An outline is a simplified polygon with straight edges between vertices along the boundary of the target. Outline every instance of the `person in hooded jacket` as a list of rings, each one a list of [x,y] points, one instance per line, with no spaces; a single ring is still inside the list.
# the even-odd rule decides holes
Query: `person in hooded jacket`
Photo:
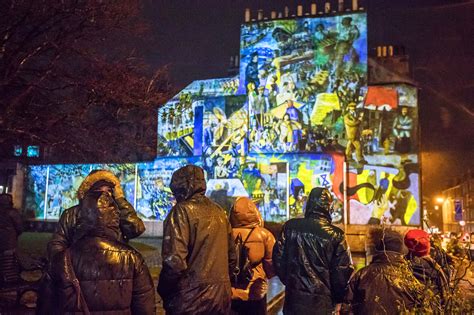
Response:
[[[245,245],[249,250],[248,254],[250,262],[252,266],[253,276],[247,286],[243,288],[238,286],[232,287],[232,313],[249,315],[266,314],[267,310],[266,295],[268,286],[267,280],[275,275],[272,262],[272,251],[275,243],[275,239],[271,232],[263,227],[263,220],[259,211],[253,201],[246,197],[240,197],[235,202],[230,214],[230,222],[232,227],[234,239],[240,234],[242,240],[246,240]]]
[[[170,188],[174,195],[177,202],[164,221],[164,233],[162,247],[162,269],[159,277],[158,292],[163,300],[164,308],[167,314],[229,314],[231,304],[231,295],[230,274],[234,271],[236,259],[231,227],[224,210],[218,205],[205,196],[206,186],[203,169],[193,165],[187,165],[174,172],[171,179]]]
[[[385,228],[374,228],[369,231],[369,250],[373,251],[373,257],[370,264],[356,272],[351,278],[349,282],[349,287],[344,301],[349,305],[351,314],[359,315],[400,314],[406,312],[407,314],[419,306],[418,299],[422,290],[422,285],[413,275],[410,271],[408,263],[404,258],[407,251],[403,241],[403,236],[396,231]]]
[[[22,220],[19,211],[13,207],[12,195],[8,194],[0,194],[0,213],[1,217],[0,224],[0,286],[5,282],[14,282],[18,280],[19,276],[19,272],[16,274],[7,272],[13,270],[18,270],[16,256],[16,252],[18,236],[23,232]]]
[[[145,227],[143,222],[138,216],[132,205],[126,200],[119,180],[112,172],[104,170],[94,170],[85,178],[78,189],[77,196],[79,200],[79,204],[67,209],[62,213],[57,226],[52,238],[48,243],[47,248],[50,261],[54,255],[67,249],[72,243],[74,236],[79,214],[80,205],[87,192],[92,191],[106,191],[111,192],[120,210],[120,240],[125,241],[137,237],[145,231]]]
[[[433,297],[430,302],[433,307],[439,309],[443,309],[448,297],[449,284],[447,278],[442,269],[430,255],[430,235],[425,231],[418,229],[414,229],[407,232],[404,239],[405,244],[409,251],[406,257],[409,263],[414,275],[419,281],[425,285],[425,291],[429,290],[433,293]]]
[[[54,293],[47,302],[53,304],[48,306],[49,314],[56,312],[60,314],[109,314],[120,315],[131,314],[150,315],[155,314],[155,296],[152,278],[141,254],[130,246],[120,241],[121,235],[119,226],[120,216],[120,211],[113,197],[109,192],[95,191],[88,191],[82,200],[76,228],[71,246],[66,250],[55,255],[51,264],[51,277],[54,284]]]
[[[17,246],[17,242],[18,236],[22,233],[23,229],[23,225],[22,221],[21,216],[18,210],[13,207],[12,195],[8,194],[0,194],[0,213],[2,217],[0,221],[0,253],[7,251],[15,250]]]
[[[344,232],[337,227],[331,224],[331,215],[333,199],[329,189],[318,187],[312,189],[307,202],[304,217],[292,219],[285,223],[280,236],[274,248],[273,255],[273,263],[278,276],[285,286],[285,298],[283,314],[330,314],[342,303],[347,283],[353,271],[351,255],[346,243]]]

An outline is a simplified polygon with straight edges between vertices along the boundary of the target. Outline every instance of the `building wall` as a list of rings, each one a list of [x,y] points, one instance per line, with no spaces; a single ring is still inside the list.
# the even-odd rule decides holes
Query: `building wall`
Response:
[[[469,232],[474,232],[474,179],[466,179],[459,184],[443,191],[442,194],[445,199],[442,205],[443,221],[443,230],[447,232],[448,231],[458,232],[462,230]],[[455,205],[456,201],[460,201],[462,205],[462,216],[456,218]],[[462,220],[466,223],[464,228],[459,224]]]

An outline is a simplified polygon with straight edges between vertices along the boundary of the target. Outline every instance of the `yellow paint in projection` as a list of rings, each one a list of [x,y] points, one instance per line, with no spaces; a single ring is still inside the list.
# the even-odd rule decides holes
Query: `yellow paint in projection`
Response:
[[[307,163],[301,163],[298,169],[297,176],[298,179],[305,185],[306,191],[308,194],[312,186],[313,169],[308,169],[306,166]]]
[[[374,172],[370,170],[364,170],[362,173],[357,175],[357,185],[360,184],[365,183],[369,183],[373,185],[373,187],[376,187],[376,182],[377,178],[376,177],[375,172]],[[359,200],[362,204],[367,204],[371,202],[374,196],[375,192],[375,190],[370,188],[364,187],[360,189],[359,189],[357,193]]]
[[[408,224],[413,216],[417,209],[417,203],[413,195],[411,195],[411,197],[407,205],[407,208],[404,217],[404,221]]]
[[[311,116],[311,123],[314,125],[321,125],[326,115],[334,110],[339,110],[340,106],[339,99],[335,93],[321,93],[317,95],[315,104]]]

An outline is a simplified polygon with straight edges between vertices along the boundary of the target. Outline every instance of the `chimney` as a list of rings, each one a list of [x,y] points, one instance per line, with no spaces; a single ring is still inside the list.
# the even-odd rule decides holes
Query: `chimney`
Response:
[[[330,2],[325,2],[325,8],[324,12],[327,14],[330,13],[331,9],[331,5]]]
[[[338,0],[338,11],[340,12],[344,11],[344,0]]]
[[[238,68],[240,63],[240,59],[239,55],[236,55],[234,59],[234,64],[236,68]]]
[[[316,15],[317,13],[317,7],[316,3],[312,3],[311,6],[311,15]]]
[[[388,55],[392,57],[393,55],[394,57],[394,49],[392,45],[389,45],[388,48]]]
[[[382,47],[381,46],[377,46],[377,57],[381,57],[382,55]]]
[[[302,5],[298,5],[297,8],[297,16],[303,16],[303,7]]]
[[[358,0],[352,0],[352,9],[353,11],[357,11],[358,9]]]
[[[251,16],[250,8],[246,8],[245,11],[245,22],[250,22]]]
[[[382,49],[382,56],[385,57],[387,56],[387,46],[383,46]]]
[[[288,6],[285,6],[284,11],[284,17],[287,18],[289,17],[289,10]]]
[[[283,16],[282,12],[278,12],[278,14],[277,18],[279,18],[279,19],[283,17]]]
[[[263,10],[259,9],[257,12],[257,20],[259,20],[259,21],[263,19]]]
[[[277,12],[275,11],[271,11],[271,19],[276,19],[277,17]]]

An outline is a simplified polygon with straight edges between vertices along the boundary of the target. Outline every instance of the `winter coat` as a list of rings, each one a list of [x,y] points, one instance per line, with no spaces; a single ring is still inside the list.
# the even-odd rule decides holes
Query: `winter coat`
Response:
[[[432,258],[428,256],[420,257],[414,256],[410,254],[406,257],[412,270],[414,275],[419,281],[425,285],[425,289],[430,289],[434,294],[437,299],[438,299],[439,307],[442,307],[443,303],[447,300],[449,285],[447,278],[442,269]]]
[[[329,204],[322,206],[320,202],[320,188],[314,188],[310,194],[307,204],[304,218],[292,219],[285,223],[280,236],[274,248],[273,257],[273,263],[278,276],[285,285],[285,299],[283,313],[288,314],[331,314],[335,304],[342,302],[348,280],[353,271],[351,257],[345,239],[344,232],[336,226],[332,225],[329,210]]]
[[[52,309],[64,314],[79,312],[85,308],[78,305],[78,296],[72,284],[71,265],[78,280],[89,311],[93,314],[155,314],[154,287],[153,282],[147,267],[141,254],[126,244],[119,241],[119,211],[117,205],[112,205],[116,212],[116,219],[110,215],[101,217],[102,224],[94,223],[90,220],[85,222],[84,217],[84,207],[96,206],[96,209],[90,207],[86,216],[96,217],[101,200],[97,201],[97,196],[86,196],[80,212],[81,218],[76,229],[76,238],[70,248],[55,255],[51,264],[51,277],[54,284],[56,298],[49,303],[55,303]],[[70,261],[66,257],[66,252],[70,252]],[[94,198],[95,205],[87,198]],[[109,201],[113,204],[112,196]]]
[[[233,229],[233,235],[235,239],[240,234],[244,241],[251,231],[251,233],[247,240],[245,246],[249,247],[249,259],[252,265],[253,277],[246,289],[236,288],[232,288],[232,298],[243,300],[259,300],[265,297],[268,288],[267,279],[275,275],[272,262],[272,251],[275,243],[275,239],[271,232],[263,227],[263,221],[259,212],[256,206],[250,199],[244,197],[238,199],[232,209],[230,216],[230,222]]]
[[[351,309],[355,315],[399,314],[403,310],[412,310],[416,305],[415,297],[417,296],[416,289],[420,284],[413,276],[410,272],[408,265],[402,254],[396,252],[386,251],[375,254],[371,263],[354,274],[349,283],[349,288],[345,300],[351,304]]]
[[[2,217],[0,221],[0,253],[4,252],[4,251],[16,249],[17,245],[17,237],[21,234],[23,230],[22,221],[19,211],[14,208],[12,202],[9,200],[4,200],[0,206],[0,213]],[[6,197],[1,199],[7,199]]]
[[[65,210],[61,216],[52,239],[47,245],[48,255],[51,259],[56,253],[64,251],[67,248],[72,244],[79,215],[80,204]],[[125,241],[139,236],[146,230],[143,222],[137,215],[132,205],[124,198],[121,197],[114,199],[120,210],[120,229],[121,233],[120,237],[122,241]],[[101,174],[107,172],[98,172],[88,176],[81,185],[78,191],[78,196],[80,200],[97,181],[108,179],[106,178],[98,177],[93,175]]]
[[[163,266],[159,279],[158,292],[162,297],[167,314],[226,314],[230,311],[231,299],[231,291],[229,273],[235,269],[235,252],[230,224],[223,209],[204,195],[206,188],[203,169],[189,164],[175,172],[172,177],[170,187],[178,203],[172,209],[164,221],[164,236],[162,246],[162,254]]]

